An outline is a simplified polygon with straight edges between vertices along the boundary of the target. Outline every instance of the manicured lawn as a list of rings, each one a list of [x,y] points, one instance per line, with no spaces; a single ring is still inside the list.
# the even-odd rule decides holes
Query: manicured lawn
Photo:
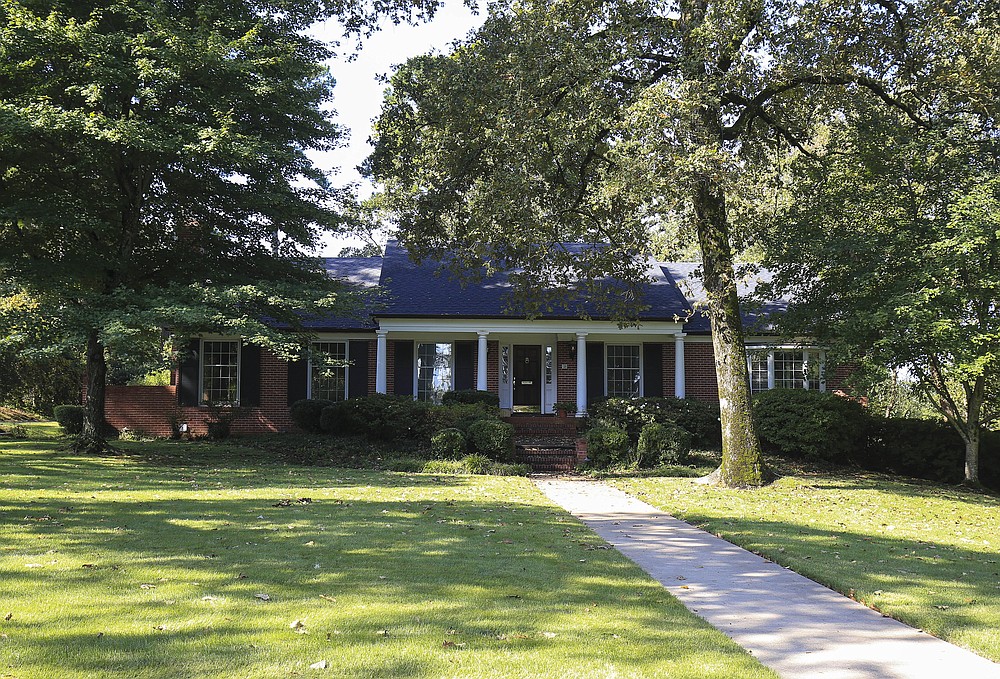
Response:
[[[653,478],[613,479],[609,482],[686,521],[706,529],[856,599],[891,616],[998,662],[1000,657],[1000,498],[937,484],[896,480],[873,474],[798,473],[757,491],[722,490],[693,483],[690,479]]]
[[[554,508],[523,478],[429,476],[287,466],[237,444],[125,443],[126,456],[102,458],[73,456],[60,443],[32,440],[0,442],[0,677],[273,677],[290,676],[387,677],[529,677],[774,677],[746,653],[684,609],[657,584],[561,510]],[[324,660],[328,669],[309,669]]]

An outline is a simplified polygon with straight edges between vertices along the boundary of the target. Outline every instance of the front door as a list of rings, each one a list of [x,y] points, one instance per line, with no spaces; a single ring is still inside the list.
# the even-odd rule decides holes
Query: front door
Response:
[[[515,410],[537,412],[541,411],[542,373],[541,347],[530,345],[513,345],[513,405]]]

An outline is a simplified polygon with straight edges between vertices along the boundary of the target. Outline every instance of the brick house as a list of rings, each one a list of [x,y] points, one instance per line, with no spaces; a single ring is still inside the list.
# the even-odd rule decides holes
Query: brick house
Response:
[[[549,312],[529,320],[506,312],[510,287],[502,273],[477,284],[462,285],[434,262],[415,265],[397,242],[388,243],[384,257],[328,259],[329,274],[378,291],[377,300],[362,317],[311,321],[314,355],[333,358],[328,366],[307,360],[286,362],[236,337],[204,336],[190,340],[186,357],[174,372],[170,386],[108,386],[106,415],[110,424],[164,436],[171,433],[171,422],[187,424],[192,433],[204,433],[208,403],[239,403],[248,414],[233,424],[234,433],[276,432],[292,429],[288,405],[302,398],[347,399],[381,392],[436,402],[448,390],[479,389],[498,393],[501,408],[513,412],[553,413],[555,402],[574,403],[581,417],[590,403],[608,397],[671,396],[718,400],[709,320],[696,309],[704,297],[691,263],[648,262],[650,277],[638,326],[622,328],[607,318],[580,319],[576,313]],[[746,314],[747,326],[762,334],[747,336],[749,374],[753,391],[782,387],[825,390],[824,351],[766,334],[768,316],[785,306],[780,299]],[[834,374],[829,382],[839,382],[842,375]]]

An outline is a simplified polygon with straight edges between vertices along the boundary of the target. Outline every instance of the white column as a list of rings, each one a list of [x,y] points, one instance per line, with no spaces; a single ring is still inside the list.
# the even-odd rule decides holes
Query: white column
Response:
[[[684,341],[685,333],[675,333],[674,337],[675,341],[675,398],[685,398],[686,389],[685,378],[685,368]]]
[[[477,390],[482,391],[487,391],[487,363],[488,347],[487,340],[488,332],[481,331],[477,333],[478,337],[477,385]]]
[[[775,370],[774,351],[769,349],[767,356],[767,367],[768,371],[767,388],[770,390],[775,388]]]
[[[587,403],[587,370],[586,341],[587,333],[576,333],[577,341],[576,363],[577,377],[577,395],[576,399],[577,407],[577,417],[583,417],[586,415]]]
[[[377,330],[376,374],[376,392],[380,394],[387,394],[387,330]]]

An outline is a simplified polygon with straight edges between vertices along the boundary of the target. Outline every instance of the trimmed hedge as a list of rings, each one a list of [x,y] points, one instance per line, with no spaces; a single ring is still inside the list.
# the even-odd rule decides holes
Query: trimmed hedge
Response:
[[[627,431],[623,428],[611,426],[598,426],[590,429],[586,434],[588,458],[594,466],[603,467],[613,463],[627,463],[632,462],[629,458],[631,448]]]
[[[467,434],[469,428],[475,421],[486,420],[499,421],[499,410],[481,403],[459,403],[443,406],[414,401],[410,396],[374,395],[339,402],[322,409],[320,419],[321,430],[330,434],[346,436],[363,436],[375,441],[390,441],[406,439],[429,442],[434,434],[444,429],[455,428]]]
[[[638,467],[647,468],[665,464],[682,464],[686,462],[691,449],[691,434],[676,424],[663,424],[654,422],[644,426],[640,434],[637,446]]]
[[[467,445],[465,435],[459,429],[453,428],[443,429],[432,436],[430,442],[432,457],[439,459],[459,459],[466,453]]]
[[[863,406],[855,401],[829,393],[812,390],[776,389],[758,393],[753,400],[753,420],[762,444],[765,448],[787,456],[844,463],[865,447],[869,418]]]
[[[612,398],[593,405],[589,410],[590,421],[595,425],[616,427],[626,430],[632,445],[636,445],[643,427],[650,423],[675,424],[691,434],[693,444],[709,447],[720,446],[722,437],[718,404],[691,399],[680,399],[671,397],[634,399]]]
[[[67,435],[78,435],[82,433],[84,421],[84,410],[83,406],[71,404],[55,406],[53,410],[55,419]]]
[[[499,462],[513,462],[515,448],[513,438],[514,430],[512,425],[496,420],[480,420],[471,424],[468,429],[468,434],[472,449],[479,453]]]
[[[471,389],[445,392],[442,397],[442,405],[467,404],[479,404],[494,408],[499,408],[499,397],[496,393]]]
[[[290,408],[290,416],[293,422],[301,429],[306,432],[313,433],[318,433],[322,431],[321,423],[322,409],[335,405],[334,401],[323,399],[302,399],[293,403]]]

